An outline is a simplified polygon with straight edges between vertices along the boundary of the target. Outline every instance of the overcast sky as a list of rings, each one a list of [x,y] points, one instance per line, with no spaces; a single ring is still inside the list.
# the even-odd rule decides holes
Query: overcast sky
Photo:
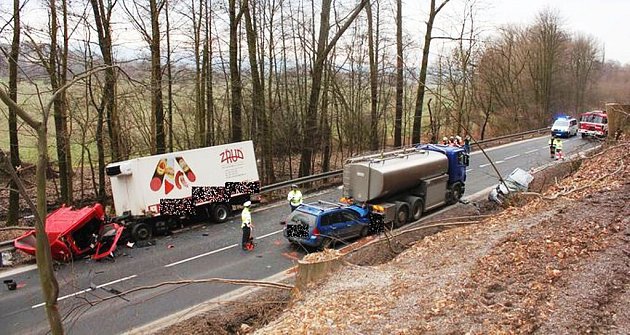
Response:
[[[562,20],[564,28],[572,33],[580,33],[593,36],[599,40],[605,48],[605,55],[607,60],[613,59],[625,64],[630,64],[630,0],[477,0],[478,8],[482,8],[478,14],[478,20],[491,29],[507,24],[529,25],[534,22],[536,14],[547,7],[556,12]],[[426,20],[429,4],[429,0],[402,0],[406,2],[405,21],[416,22],[419,32],[424,33],[424,20]],[[455,11],[465,0],[451,0],[443,10]],[[438,4],[442,0],[437,0]]]

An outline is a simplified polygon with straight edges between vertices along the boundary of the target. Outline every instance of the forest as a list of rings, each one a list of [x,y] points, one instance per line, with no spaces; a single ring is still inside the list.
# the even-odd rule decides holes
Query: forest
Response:
[[[345,158],[368,151],[377,151],[422,142],[434,142],[446,135],[471,135],[475,140],[549,126],[555,116],[603,108],[605,102],[629,102],[630,65],[607,60],[600,40],[583,32],[569,31],[562,26],[562,14],[549,9],[541,10],[527,26],[506,25],[492,30],[482,24],[485,8],[475,0],[427,0],[421,13],[406,12],[402,0],[150,0],[143,2],[124,0],[94,0],[73,2],[66,0],[10,0],[0,5],[0,130],[0,148],[13,168],[42,162],[58,175],[56,203],[79,203],[87,198],[102,201],[108,199],[104,165],[129,158],[251,139],[255,142],[262,183],[266,184],[339,168]],[[11,187],[7,226],[15,222],[19,197],[15,187]],[[423,34],[410,33],[403,17],[421,17]],[[37,15],[40,23],[27,22],[24,17]]]

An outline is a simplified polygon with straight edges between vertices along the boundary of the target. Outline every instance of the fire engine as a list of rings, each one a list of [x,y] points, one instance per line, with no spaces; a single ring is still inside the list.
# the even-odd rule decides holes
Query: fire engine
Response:
[[[608,120],[606,112],[597,110],[589,112],[580,114],[578,134],[579,132],[583,138],[588,136],[605,137],[608,135]]]

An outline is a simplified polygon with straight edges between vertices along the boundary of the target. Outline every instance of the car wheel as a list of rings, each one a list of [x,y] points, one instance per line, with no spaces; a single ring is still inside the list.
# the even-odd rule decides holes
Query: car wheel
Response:
[[[369,232],[369,228],[370,227],[366,226],[362,228],[360,233],[360,237],[364,237],[368,236]]]
[[[144,223],[138,223],[133,226],[132,231],[132,238],[136,241],[141,241],[150,239],[152,236],[152,231],[148,224]]]
[[[462,185],[459,183],[457,183],[452,186],[451,194],[451,198],[449,202],[449,204],[454,204],[458,202],[461,198],[463,196],[463,192]]]

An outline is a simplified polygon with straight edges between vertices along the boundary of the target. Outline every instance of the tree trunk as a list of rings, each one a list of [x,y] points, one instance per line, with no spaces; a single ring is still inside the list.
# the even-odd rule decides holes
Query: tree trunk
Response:
[[[396,46],[397,50],[396,67],[396,95],[394,129],[394,146],[398,147],[402,146],[402,128],[403,110],[404,76],[403,69],[404,65],[403,58],[402,24],[402,0],[397,0],[396,3],[397,7],[396,16]]]
[[[207,2],[205,8],[205,35],[203,53],[204,58],[203,63],[205,68],[206,104],[206,118],[205,120],[206,124],[205,145],[210,146],[214,144],[214,111],[213,88],[212,48],[211,12],[209,9],[212,5],[212,0],[206,0]]]
[[[115,88],[116,84],[116,75],[113,66],[113,62],[111,32],[110,19],[114,3],[108,3],[108,7],[105,7],[103,0],[90,0],[94,16],[94,19],[99,41],[99,46],[103,59],[103,63],[109,67],[105,69],[105,78],[99,104],[95,106],[97,111],[96,139],[98,162],[98,198],[100,202],[104,203],[106,199],[105,182],[105,147],[103,137],[103,133],[104,119],[106,119],[110,144],[111,160],[116,161],[121,160],[120,147],[120,133],[116,104]]]
[[[439,12],[450,0],[444,0],[436,9],[435,0],[431,0],[429,17],[426,24],[426,29],[422,57],[419,79],[419,85],[415,104],[415,108],[412,131],[412,143],[420,143],[421,139],[422,114],[423,108],[423,103],[426,86],[426,81],[431,40],[432,40],[432,30],[435,18]]]
[[[157,0],[150,0],[151,27],[152,31],[150,47],[151,53],[151,105],[155,118],[155,154],[160,154],[165,152],[164,114],[162,88],[162,74],[160,52],[160,35],[159,16],[163,2],[158,5]]]
[[[9,98],[17,103],[18,63],[20,48],[20,0],[13,0],[13,37],[9,59]],[[10,164],[15,168],[21,165],[19,150],[19,141],[17,125],[17,113],[15,108],[10,106],[8,119],[9,125],[10,159]],[[8,215],[6,224],[9,226],[17,225],[19,217],[19,200],[20,196],[18,191],[16,182],[12,179],[10,183],[9,204]]]
[[[231,132],[231,142],[237,142],[243,140],[242,125],[242,85],[239,66],[238,55],[238,35],[237,37],[239,23],[242,11],[237,14],[236,9],[236,0],[229,0],[229,19],[230,23],[229,42],[229,59],[230,75],[231,97],[231,119],[232,123]]]
[[[319,135],[317,111],[321,89],[324,66],[327,56],[335,45],[338,40],[348,28],[364,7],[368,4],[368,0],[361,0],[329,43],[328,39],[330,28],[330,13],[332,0],[322,0],[319,35],[315,57],[311,77],[311,89],[308,102],[306,114],[305,127],[303,137],[300,163],[299,172],[299,176],[306,176],[310,174],[314,149],[317,143],[313,143],[313,139],[319,139]]]
[[[169,6],[169,2],[167,1],[164,6],[165,10],[166,30],[166,43],[167,53],[166,57],[167,74],[167,96],[168,100],[167,111],[168,144],[167,145],[169,152],[173,152],[173,125],[172,127],[173,119],[172,115],[173,111],[173,101],[172,78],[172,68],[171,55],[170,32]]]
[[[378,84],[377,73],[378,49],[375,45],[375,41],[372,10],[372,4],[368,4],[366,7],[368,27],[368,49],[369,57],[370,79],[370,150],[374,151],[378,149],[379,140],[378,131]],[[375,37],[378,41],[378,36]]]

